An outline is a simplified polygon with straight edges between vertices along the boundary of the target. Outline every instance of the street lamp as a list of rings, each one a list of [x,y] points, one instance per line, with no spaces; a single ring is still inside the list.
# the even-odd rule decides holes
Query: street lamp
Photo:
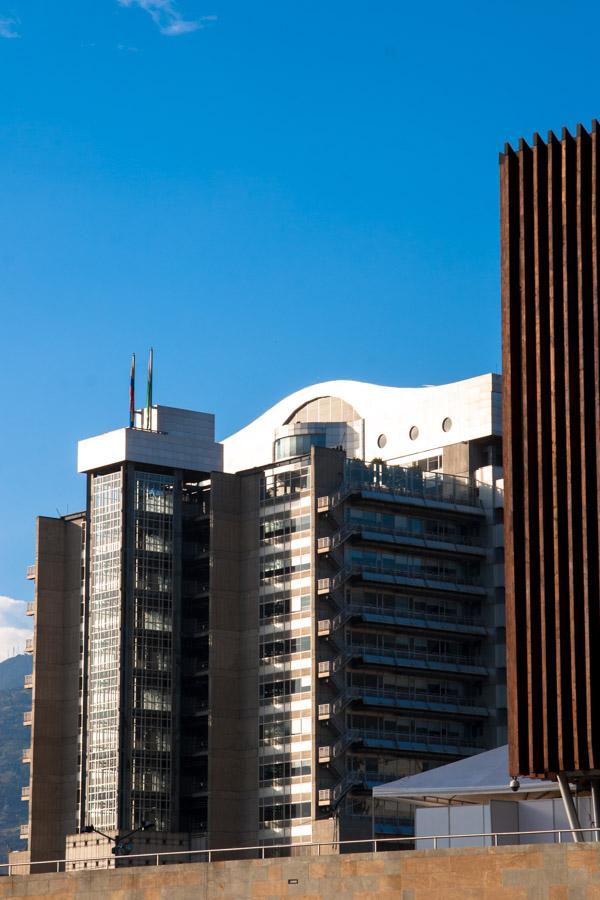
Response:
[[[149,830],[155,827],[155,823],[149,820],[144,820],[139,827],[124,835],[118,835],[114,838],[91,825],[86,825],[83,829],[83,833],[96,833],[102,836],[114,844],[110,852],[114,855],[127,855],[132,852],[133,846],[131,843],[127,843],[129,839],[135,834],[141,831]]]

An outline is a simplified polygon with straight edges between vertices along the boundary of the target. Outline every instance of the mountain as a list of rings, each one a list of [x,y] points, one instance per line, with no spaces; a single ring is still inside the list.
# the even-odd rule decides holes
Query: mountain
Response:
[[[23,689],[24,675],[32,673],[32,659],[30,655],[26,654],[19,654],[0,662],[0,691],[18,689]]]
[[[23,725],[23,713],[31,708],[31,691],[23,688],[24,676],[32,672],[32,658],[25,653],[0,662],[0,758],[0,862],[5,862],[8,850],[24,849],[25,845],[19,838],[19,826],[26,821],[27,806],[21,799],[21,787],[28,783],[28,766],[22,764],[21,760],[22,750],[30,744],[30,730]]]

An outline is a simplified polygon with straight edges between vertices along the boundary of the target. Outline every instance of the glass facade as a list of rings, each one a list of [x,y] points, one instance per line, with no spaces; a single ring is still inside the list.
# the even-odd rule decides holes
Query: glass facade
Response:
[[[144,819],[154,821],[158,830],[169,830],[171,826],[173,711],[173,497],[175,479],[171,476],[137,472],[135,478],[134,529],[135,535],[135,563],[132,700],[133,718],[133,735],[130,814],[132,828],[139,827]]]
[[[88,653],[86,812],[87,822],[101,829],[116,829],[118,825],[119,803],[120,698],[121,686],[122,545],[123,515],[123,480],[121,471],[104,475],[93,476],[91,482]]]
[[[311,534],[310,471],[306,460],[267,469],[261,479],[259,518],[260,559],[259,566],[259,598],[260,622],[259,645],[259,808],[258,812],[259,838],[264,844],[289,839],[310,839],[312,750],[311,686],[312,682],[311,637]],[[301,438],[283,438],[288,442]]]
[[[124,513],[124,477],[122,471],[91,477],[89,610],[88,617],[88,676],[85,781],[86,785],[85,822],[101,829],[136,828],[146,819],[154,822],[160,831],[170,827],[172,789],[173,605],[173,476],[136,472],[134,478],[134,501],[132,509]],[[128,533],[132,535],[133,594],[127,598],[123,562]],[[123,805],[121,793],[127,783],[119,762],[122,750],[128,758],[129,796]],[[123,710],[131,710],[131,728],[124,727]]]
[[[275,461],[286,459],[292,457],[309,454],[311,446],[319,446],[324,447],[326,444],[326,433],[318,433],[316,434],[302,434],[279,438],[275,443]]]

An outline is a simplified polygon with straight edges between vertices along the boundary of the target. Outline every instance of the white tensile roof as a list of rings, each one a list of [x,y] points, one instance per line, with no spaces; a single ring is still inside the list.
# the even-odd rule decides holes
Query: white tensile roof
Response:
[[[508,765],[508,746],[505,745],[462,760],[378,786],[373,789],[373,797],[380,799],[396,799],[420,805],[448,805],[454,803],[484,803],[492,799],[520,801],[530,799],[559,796],[558,783],[546,780],[519,777],[520,789],[514,793],[509,784],[511,777]]]

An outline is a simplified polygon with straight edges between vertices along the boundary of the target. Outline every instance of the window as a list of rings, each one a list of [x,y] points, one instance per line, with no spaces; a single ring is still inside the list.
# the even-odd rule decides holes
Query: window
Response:
[[[452,424],[452,419],[448,417],[445,417],[442,422],[442,430],[446,433],[450,431],[452,427],[453,423]]]
[[[312,446],[326,447],[326,436],[324,432],[319,434],[304,434],[281,438],[275,441],[275,459],[276,461],[296,456],[304,455],[309,453]]]
[[[386,435],[382,433],[383,434],[380,434],[377,440],[377,445],[381,450],[385,447],[387,443],[387,439]]]
[[[418,426],[414,425],[410,428],[409,432],[409,436],[410,440],[414,441],[415,440],[419,437],[419,431]]]

